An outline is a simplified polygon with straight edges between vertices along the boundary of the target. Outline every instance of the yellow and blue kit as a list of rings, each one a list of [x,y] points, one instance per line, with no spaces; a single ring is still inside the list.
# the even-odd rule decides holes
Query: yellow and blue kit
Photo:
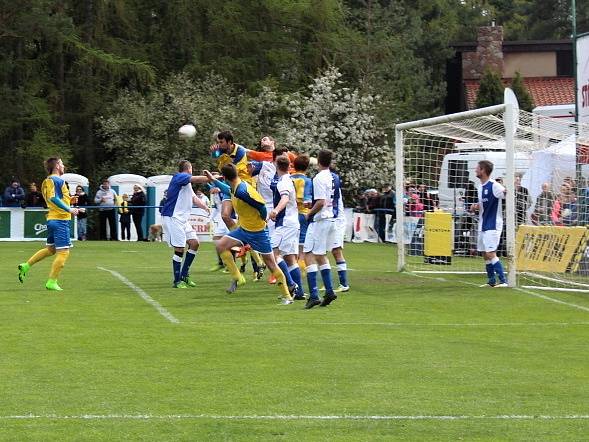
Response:
[[[228,154],[224,153],[220,155],[217,159],[217,167],[220,172],[223,166],[230,163],[234,164],[238,172],[238,176],[241,180],[253,185],[254,183],[253,177],[250,174],[247,169],[248,160],[247,155],[247,149],[240,145],[236,144],[232,152]]]
[[[225,183],[223,183],[218,180],[214,180],[213,184],[225,193],[230,189],[232,205],[239,219],[239,227],[227,235],[245,244],[249,244],[253,250],[263,254],[272,253],[269,235],[266,226],[266,221],[267,213],[264,199],[261,196],[251,185],[237,178],[235,185],[231,188]]]
[[[299,244],[304,244],[308,227],[308,223],[306,215],[310,211],[310,207],[313,201],[313,193],[312,180],[303,173],[296,172],[290,176],[295,187],[299,219],[300,231],[299,238]]]
[[[41,190],[44,198],[47,204],[48,211],[47,218],[47,226],[48,230],[47,243],[48,246],[53,246],[57,249],[62,249],[71,247],[70,232],[70,222],[71,218],[70,207],[70,196],[68,187],[64,180],[58,175],[50,175],[43,181]]]

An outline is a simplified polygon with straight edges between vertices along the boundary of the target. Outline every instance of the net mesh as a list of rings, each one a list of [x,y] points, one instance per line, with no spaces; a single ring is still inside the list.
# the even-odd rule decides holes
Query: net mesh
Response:
[[[480,160],[490,160],[495,165],[491,178],[502,180],[506,177],[505,128],[503,111],[481,116],[468,116],[455,121],[427,125],[403,131],[404,205],[403,240],[405,244],[405,267],[408,271],[485,273],[477,247],[479,218],[468,209],[478,201],[477,188],[480,184],[473,171]],[[520,110],[517,114],[514,138],[516,242],[514,246],[518,285],[581,290],[589,290],[589,254],[587,250],[587,226],[589,222],[588,198],[589,158],[589,127],[568,121],[541,116]],[[450,257],[433,240],[444,242],[444,238],[428,234],[441,218],[451,225],[449,240]],[[498,250],[499,257],[507,255],[505,226]],[[450,214],[443,218],[431,217],[431,212]]]

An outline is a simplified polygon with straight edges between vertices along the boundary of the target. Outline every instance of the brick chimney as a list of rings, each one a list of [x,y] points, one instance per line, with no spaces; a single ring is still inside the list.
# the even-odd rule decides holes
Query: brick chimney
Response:
[[[463,52],[462,67],[463,80],[480,79],[484,71],[487,67],[498,72],[501,77],[503,73],[503,54],[502,50],[503,36],[503,26],[487,26],[479,28],[478,32],[476,52]]]

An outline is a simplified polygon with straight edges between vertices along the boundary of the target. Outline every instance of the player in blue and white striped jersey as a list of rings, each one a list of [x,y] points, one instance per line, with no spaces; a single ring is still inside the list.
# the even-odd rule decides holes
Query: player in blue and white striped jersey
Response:
[[[487,160],[478,161],[475,171],[476,176],[480,179],[481,185],[478,190],[478,203],[471,205],[471,211],[479,211],[478,241],[477,250],[482,252],[485,260],[488,282],[483,286],[498,287],[507,287],[507,282],[502,264],[498,257],[496,252],[499,245],[503,226],[502,207],[502,201],[505,197],[505,188],[490,177],[493,170],[493,163]],[[498,284],[495,275],[497,275],[499,282]]]

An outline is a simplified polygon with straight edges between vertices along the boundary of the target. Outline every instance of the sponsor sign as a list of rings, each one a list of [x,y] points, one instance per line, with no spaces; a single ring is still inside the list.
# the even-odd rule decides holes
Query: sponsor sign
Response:
[[[452,256],[453,236],[452,230],[453,226],[452,215],[450,213],[440,212],[425,212],[425,256]]]

